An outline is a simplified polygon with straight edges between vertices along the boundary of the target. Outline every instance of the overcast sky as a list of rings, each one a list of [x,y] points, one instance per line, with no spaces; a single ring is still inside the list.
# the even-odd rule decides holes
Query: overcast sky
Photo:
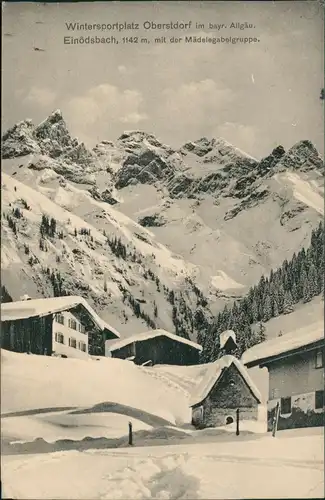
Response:
[[[323,11],[319,2],[228,2],[97,3],[53,4],[6,4],[3,8],[3,130],[24,118],[32,118],[36,124],[57,108],[61,109],[72,134],[92,146],[102,140],[114,140],[125,130],[143,130],[155,134],[161,141],[177,147],[188,141],[204,137],[222,137],[256,157],[267,155],[278,143],[288,148],[301,139],[310,139],[323,155],[323,101],[319,97],[323,82]],[[202,34],[197,30],[183,31],[127,32],[115,34],[120,41],[119,45],[64,45],[64,36],[82,36],[90,33],[67,31],[65,22],[100,23],[129,22],[142,23],[147,20],[158,22],[179,21],[205,24],[205,33],[217,36],[257,36],[261,42],[254,44],[178,44],[154,44],[153,39],[159,36]],[[257,27],[250,31],[230,29],[212,33],[208,28],[208,22],[227,24],[247,21]],[[148,36],[150,44],[121,44],[122,36]],[[35,51],[34,46],[46,51]]]

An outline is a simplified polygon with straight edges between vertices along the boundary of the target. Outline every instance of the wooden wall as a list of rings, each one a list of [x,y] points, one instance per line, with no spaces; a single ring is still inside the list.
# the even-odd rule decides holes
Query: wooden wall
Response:
[[[1,323],[1,348],[17,352],[30,352],[36,354],[43,354],[52,355],[52,314],[41,318],[38,317],[4,322]]]
[[[269,374],[269,400],[301,394],[324,389],[324,368],[316,368],[316,351],[324,347],[320,347],[317,349],[305,352],[299,354],[275,361],[268,366]]]
[[[135,355],[134,344],[132,343],[133,344],[129,344],[119,349],[112,351],[111,354],[113,358],[125,359]]]
[[[135,363],[140,365],[150,360],[155,364],[188,365],[199,364],[199,351],[193,347],[173,340],[163,336],[158,337],[135,343],[135,353],[133,348],[133,344],[130,344],[118,350],[112,352],[112,357],[115,357],[125,359],[131,356],[135,355]]]

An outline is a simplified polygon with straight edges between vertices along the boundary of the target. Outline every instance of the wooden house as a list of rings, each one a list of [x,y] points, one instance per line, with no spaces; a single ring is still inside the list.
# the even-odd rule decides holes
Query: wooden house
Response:
[[[111,356],[115,358],[128,359],[139,365],[149,364],[193,365],[199,363],[199,357],[202,347],[198,344],[189,340],[163,330],[158,329],[129,337],[113,344],[110,348]]]
[[[24,300],[1,304],[1,348],[17,352],[27,352],[46,355],[56,355],[66,357],[77,357],[81,358],[88,357],[88,343],[89,335],[100,335],[103,339],[103,346],[106,339],[115,339],[119,337],[118,332],[103,321],[90,306],[84,298],[76,296],[65,296],[52,298],[30,299],[25,296]]]
[[[195,390],[191,398],[190,403],[192,410],[192,424],[197,428],[218,427],[235,422],[237,409],[239,409],[239,415],[240,421],[247,420],[257,422],[260,418],[261,395],[249,375],[243,364],[236,358],[230,354],[226,354],[216,361],[210,364],[204,377]]]
[[[266,367],[269,375],[268,420],[268,429],[271,430],[272,420],[278,402],[280,406],[280,416],[278,429],[312,426],[320,426],[324,424],[324,337],[323,322],[313,324],[307,328],[301,329],[262,343],[252,347],[243,354],[242,361],[248,367]]]

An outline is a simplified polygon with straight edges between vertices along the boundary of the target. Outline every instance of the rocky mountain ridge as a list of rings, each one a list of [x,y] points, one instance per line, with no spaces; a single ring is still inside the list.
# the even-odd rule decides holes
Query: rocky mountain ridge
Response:
[[[77,183],[96,185],[96,174],[101,173],[110,189],[122,189],[130,185],[143,184],[153,184],[166,190],[171,198],[195,198],[201,194],[209,193],[216,198],[223,196],[243,198],[259,187],[263,179],[288,169],[304,172],[314,170],[323,173],[323,161],[313,144],[307,140],[300,141],[287,151],[281,146],[277,146],[270,155],[260,161],[241,151],[223,139],[209,139],[205,137],[187,143],[175,150],[163,144],[154,135],[139,131],[124,132],[115,143],[105,140],[98,144],[91,150],[70,135],[67,125],[60,110],[56,110],[45,120],[36,126],[29,120],[22,121],[7,131],[2,138],[2,158],[6,159],[30,155],[37,156],[32,168],[40,169],[49,167]],[[50,165],[44,156],[51,159]],[[97,188],[96,195],[100,195]]]

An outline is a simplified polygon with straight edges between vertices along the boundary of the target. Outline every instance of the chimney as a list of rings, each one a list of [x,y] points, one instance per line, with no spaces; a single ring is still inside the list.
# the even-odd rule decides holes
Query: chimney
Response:
[[[23,301],[32,300],[30,296],[28,294],[24,294],[24,295],[20,297],[20,300]]]
[[[235,332],[232,330],[227,330],[223,332],[222,332],[219,337],[220,341],[220,350],[224,350],[226,354],[230,354],[237,348],[236,337]]]

